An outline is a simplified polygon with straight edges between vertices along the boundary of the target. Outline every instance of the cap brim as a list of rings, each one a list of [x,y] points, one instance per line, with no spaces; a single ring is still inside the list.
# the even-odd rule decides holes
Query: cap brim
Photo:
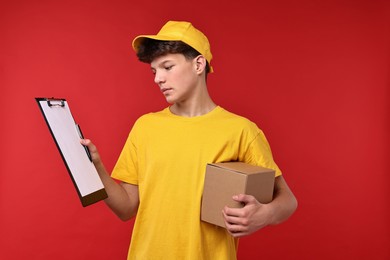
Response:
[[[154,39],[154,40],[171,41],[179,41],[181,40],[174,37],[165,36],[161,35],[140,35],[133,39],[132,46],[135,51],[139,50],[138,49],[138,47],[145,38]]]

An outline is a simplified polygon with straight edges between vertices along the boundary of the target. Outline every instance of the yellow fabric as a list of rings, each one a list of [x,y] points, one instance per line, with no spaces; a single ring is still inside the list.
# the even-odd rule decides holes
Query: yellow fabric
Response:
[[[204,175],[207,163],[229,161],[240,161],[275,169],[277,176],[281,174],[278,166],[274,163],[269,145],[263,133],[255,124],[244,118],[231,113],[218,106],[214,110],[205,115],[190,118],[182,117],[172,114],[168,107],[162,111],[145,115],[138,119],[132,130],[111,176],[124,182],[138,185],[139,189],[140,203],[132,236],[128,259],[162,259],[166,260],[187,259],[191,260],[212,259],[236,259],[236,249],[238,241],[231,237],[225,229],[200,221],[201,198],[203,189]]]
[[[139,47],[143,40],[147,38],[164,41],[182,41],[196,50],[205,57],[208,62],[211,66],[212,55],[209,42],[206,36],[200,31],[193,26],[190,22],[182,21],[168,21],[160,30],[157,35],[140,35],[135,38],[132,43],[133,49],[138,52]],[[213,72],[212,67],[210,67],[211,71],[209,72]]]

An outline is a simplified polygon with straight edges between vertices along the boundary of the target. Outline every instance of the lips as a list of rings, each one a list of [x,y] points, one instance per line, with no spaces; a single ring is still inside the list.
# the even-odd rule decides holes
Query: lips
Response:
[[[173,89],[171,88],[162,88],[161,91],[164,95],[165,94],[171,90]]]

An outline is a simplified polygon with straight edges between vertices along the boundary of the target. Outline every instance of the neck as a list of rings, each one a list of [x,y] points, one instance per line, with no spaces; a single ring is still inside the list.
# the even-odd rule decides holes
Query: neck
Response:
[[[204,104],[188,105],[190,106],[176,103],[170,107],[170,111],[174,114],[181,116],[188,117],[192,117],[204,115],[208,113],[214,109],[217,105],[213,102],[210,100],[211,101]]]
[[[191,117],[200,116],[208,113],[214,109],[217,105],[215,104],[211,98],[208,93],[207,88],[204,88],[202,92],[195,96],[194,98],[180,102],[174,103],[170,108],[171,112],[174,114],[181,116],[187,117]]]

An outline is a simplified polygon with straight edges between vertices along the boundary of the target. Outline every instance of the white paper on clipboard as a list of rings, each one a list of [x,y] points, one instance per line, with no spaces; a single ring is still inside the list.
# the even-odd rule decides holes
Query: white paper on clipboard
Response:
[[[36,98],[43,115],[69,173],[76,188],[83,206],[87,206],[103,199],[108,198],[102,182],[98,174],[94,165],[91,161],[85,147],[80,142],[80,137],[78,129],[70,110],[68,103],[65,99]]]

